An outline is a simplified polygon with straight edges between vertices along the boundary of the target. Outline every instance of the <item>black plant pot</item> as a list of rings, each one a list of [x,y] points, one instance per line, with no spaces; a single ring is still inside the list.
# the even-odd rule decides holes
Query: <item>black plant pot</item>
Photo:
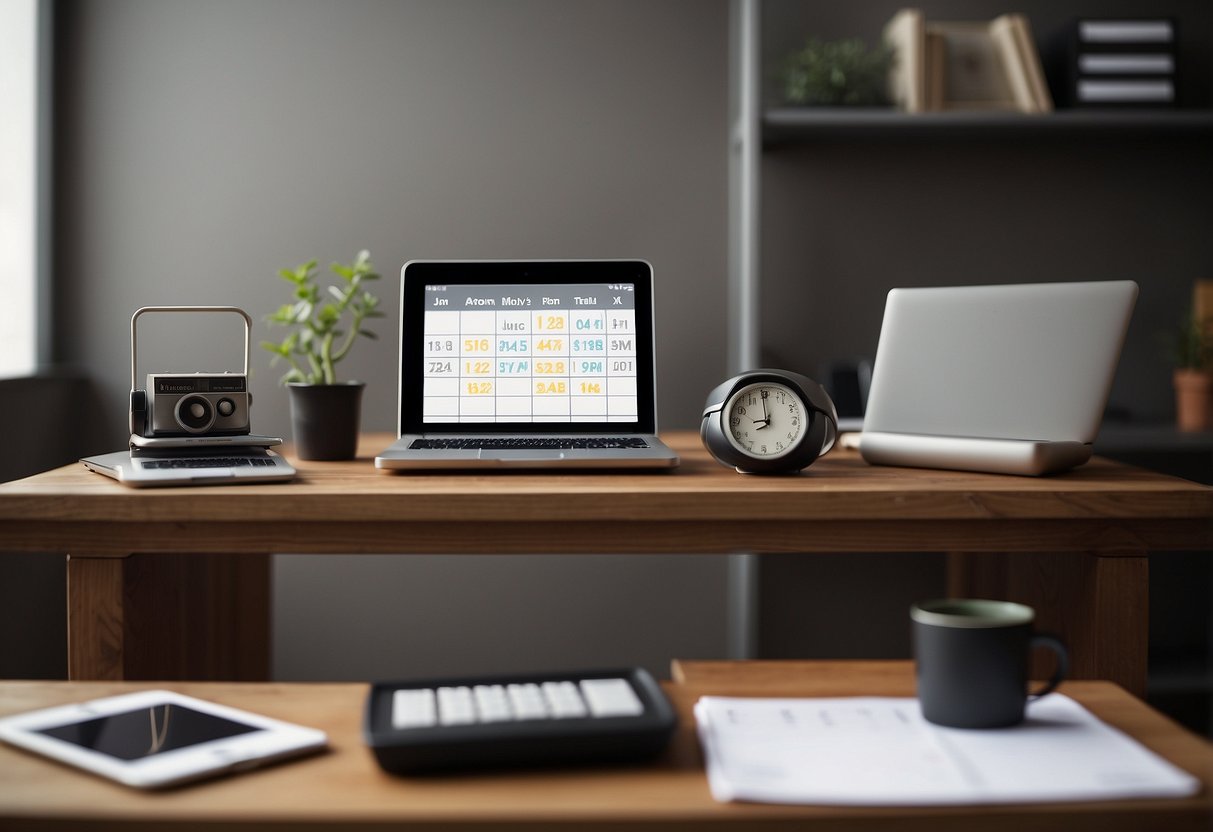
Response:
[[[355,458],[360,426],[360,405],[365,384],[360,381],[329,385],[313,385],[298,383],[288,383],[293,434],[298,458],[306,460],[346,460]]]

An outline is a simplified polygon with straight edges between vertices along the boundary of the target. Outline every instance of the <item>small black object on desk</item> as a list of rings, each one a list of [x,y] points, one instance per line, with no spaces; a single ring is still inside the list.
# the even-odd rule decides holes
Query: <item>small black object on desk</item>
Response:
[[[366,699],[364,735],[381,768],[392,773],[409,774],[470,769],[580,763],[616,763],[640,761],[654,757],[667,746],[677,725],[677,716],[655,679],[642,668],[428,679],[375,683]]]

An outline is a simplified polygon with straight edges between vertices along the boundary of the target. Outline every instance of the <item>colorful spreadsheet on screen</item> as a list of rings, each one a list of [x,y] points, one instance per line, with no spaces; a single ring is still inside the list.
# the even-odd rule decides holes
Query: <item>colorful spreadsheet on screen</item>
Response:
[[[426,286],[424,326],[424,422],[635,422],[637,418],[637,343],[634,284],[558,285],[493,285]]]

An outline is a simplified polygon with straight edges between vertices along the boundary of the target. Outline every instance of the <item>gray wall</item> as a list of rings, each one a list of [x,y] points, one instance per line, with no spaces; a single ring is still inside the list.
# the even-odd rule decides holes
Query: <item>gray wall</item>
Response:
[[[658,343],[661,422],[668,427],[694,425],[702,396],[723,365],[723,345],[712,334],[724,322],[725,106],[727,23],[724,3],[525,0],[440,2],[254,0],[70,2],[61,3],[58,316],[62,358],[87,369],[103,389],[112,445],[122,439],[127,381],[126,321],[137,306],[160,303],[233,303],[260,317],[290,298],[275,270],[315,257],[326,263],[368,247],[385,276],[380,293],[389,308],[396,302],[399,267],[408,258],[645,256],[655,267],[661,324]],[[345,376],[368,380],[365,429],[391,429],[395,410],[395,326],[387,321],[378,344],[367,343],[343,368]],[[256,430],[288,431],[286,402],[265,355],[255,357]],[[142,346],[163,356],[171,346],[148,339]],[[192,365],[213,364],[215,353],[199,351]],[[279,334],[259,322],[257,338]]]
[[[222,303],[242,306],[258,318],[289,298],[275,270],[313,258],[347,260],[366,246],[385,276],[379,291],[388,309],[396,307],[399,266],[409,258],[643,257],[655,265],[661,426],[694,427],[704,395],[724,369],[725,286],[727,14],[726,3],[691,0],[457,2],[69,0],[61,4],[58,323],[60,357],[97,381],[107,448],[121,447],[128,381],[127,320],[141,305]],[[344,558],[287,556],[275,563],[275,673],[281,678],[361,678],[414,672],[632,660],[663,671],[673,655],[721,655],[724,648],[724,564],[720,558]],[[218,370],[239,362],[239,326],[219,320],[214,331],[146,318],[139,331],[143,370]],[[368,382],[363,429],[391,430],[395,417],[397,323],[389,318],[341,370]],[[286,398],[265,353],[254,355],[254,430],[290,434]],[[178,344],[222,340],[226,348],[178,349]],[[276,335],[258,320],[257,340]]]

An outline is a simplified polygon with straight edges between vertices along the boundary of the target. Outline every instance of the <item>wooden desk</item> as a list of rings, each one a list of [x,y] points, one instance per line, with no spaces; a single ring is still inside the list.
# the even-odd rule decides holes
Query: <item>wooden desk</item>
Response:
[[[669,553],[942,551],[952,553],[951,594],[1012,598],[1040,608],[1039,626],[1059,632],[1071,645],[1073,678],[1108,678],[1139,694],[1145,687],[1149,551],[1213,548],[1213,489],[1097,459],[1073,472],[1046,479],[868,466],[852,451],[834,451],[799,477],[744,477],[711,461],[693,432],[669,434],[684,463],[671,473],[471,473],[392,475],[374,470],[370,458],[391,441],[387,435],[365,437],[358,461],[342,463],[297,462],[299,479],[287,484],[134,490],[73,465],[0,486],[0,551],[68,552],[69,668],[72,679],[265,679],[268,667],[269,553]]]
[[[680,729],[668,753],[654,764],[640,767],[480,774],[426,779],[397,779],[381,772],[361,741],[360,722],[365,684],[280,684],[172,683],[174,690],[326,730],[333,750],[328,754],[160,794],[139,793],[15,749],[0,746],[0,828],[78,831],[124,829],[254,830],[293,827],[310,830],[392,828],[431,830],[507,828],[556,830],[755,829],[902,830],[906,832],[1022,832],[1026,829],[1115,832],[1206,830],[1213,815],[1213,748],[1108,682],[1067,682],[1062,689],[1102,718],[1203,780],[1203,791],[1191,799],[904,809],[718,804],[709,796],[690,709],[699,695],[913,695],[912,669],[908,662],[676,662],[675,682],[666,686],[682,717]],[[0,715],[151,686],[137,683],[0,682]]]

